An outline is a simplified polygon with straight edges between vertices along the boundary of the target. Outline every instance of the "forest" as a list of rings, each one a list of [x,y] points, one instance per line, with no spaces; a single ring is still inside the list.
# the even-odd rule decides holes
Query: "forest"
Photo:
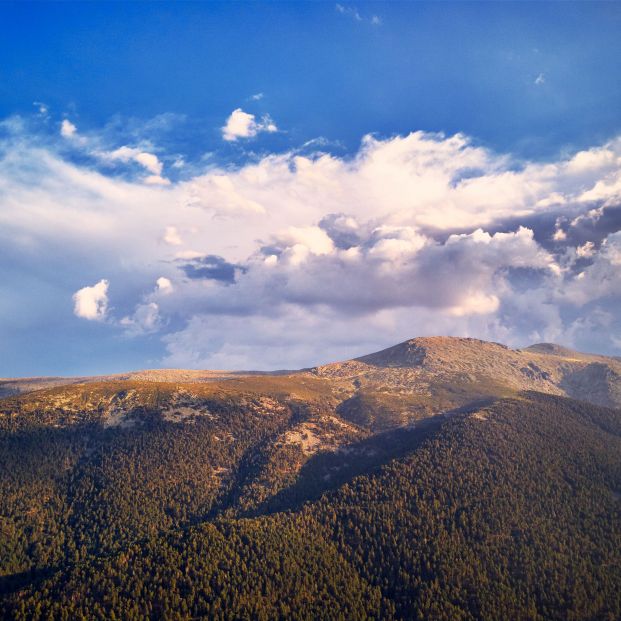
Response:
[[[304,445],[279,441],[292,427],[326,415],[326,402],[273,397],[266,410],[264,399],[249,395],[211,394],[200,402],[210,415],[179,423],[162,417],[162,398],[140,406],[141,425],[105,428],[89,415],[56,427],[23,406],[24,417],[3,416],[0,440],[0,617],[8,619],[439,619],[595,619],[621,619],[621,412],[553,395],[525,392],[426,420],[424,424],[371,433],[368,428],[343,428],[345,448],[305,452]]]

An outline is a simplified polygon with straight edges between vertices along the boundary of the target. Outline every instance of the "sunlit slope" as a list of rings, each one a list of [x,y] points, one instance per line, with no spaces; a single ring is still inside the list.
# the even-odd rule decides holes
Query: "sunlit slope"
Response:
[[[202,399],[216,395],[234,397],[261,395],[289,399],[322,401],[345,419],[370,428],[384,429],[407,424],[420,418],[487,399],[510,395],[525,390],[568,396],[600,405],[621,407],[621,361],[614,358],[580,353],[549,344],[538,344],[522,350],[514,350],[500,344],[471,339],[446,337],[427,337],[413,339],[379,352],[348,361],[329,364],[297,372],[256,373],[215,371],[162,370],[142,371],[114,376],[70,379],[39,378],[5,381],[12,391],[29,395],[0,402],[0,411],[18,410],[26,414],[37,411],[39,422],[96,421],[108,426],[131,423],[142,410],[155,409],[170,417],[200,415]],[[56,381],[64,384],[49,389]]]
[[[466,338],[427,337],[413,339],[379,352],[348,361],[318,367],[313,371],[320,377],[350,381],[361,394],[375,396],[381,393],[410,400],[432,411],[463,405],[478,398],[504,396],[518,391],[533,390],[550,394],[564,395],[602,405],[620,407],[621,403],[621,363],[618,359],[575,352],[555,346],[536,345],[523,350],[513,350],[501,344]]]

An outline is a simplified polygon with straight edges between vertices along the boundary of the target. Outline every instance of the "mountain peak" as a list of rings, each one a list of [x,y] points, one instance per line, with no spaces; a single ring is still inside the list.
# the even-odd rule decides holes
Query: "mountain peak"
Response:
[[[354,359],[369,365],[381,367],[408,367],[421,366],[427,361],[435,359],[449,360],[475,356],[480,356],[482,352],[496,353],[509,350],[507,346],[474,338],[464,337],[432,336],[428,337],[416,337],[380,351]]]

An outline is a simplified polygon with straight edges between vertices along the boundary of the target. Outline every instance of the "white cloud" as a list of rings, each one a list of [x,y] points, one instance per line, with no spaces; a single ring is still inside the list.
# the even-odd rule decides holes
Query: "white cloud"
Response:
[[[162,276],[156,279],[155,287],[152,292],[144,296],[143,300],[135,307],[134,312],[130,315],[123,317],[118,323],[124,330],[126,336],[134,337],[153,333],[159,331],[165,323],[160,313],[160,308],[156,300],[161,299],[161,296],[169,296],[174,292],[174,288],[170,279]]]
[[[274,313],[248,317],[230,316],[217,317],[204,315],[194,315],[184,330],[166,336],[167,352],[162,364],[169,367],[236,369],[269,369],[298,368],[312,364],[324,363],[368,353],[391,343],[385,340],[387,332],[397,333],[402,341],[411,334],[412,326],[397,312],[382,312],[371,317],[349,318],[345,326],[339,316],[326,309],[315,309],[311,311],[298,307],[289,306]]]
[[[105,321],[109,330],[123,330],[131,336],[158,332],[165,340],[169,364],[228,366],[291,366],[314,363],[323,356],[341,357],[422,333],[466,334],[522,345],[532,338],[584,342],[599,328],[587,328],[584,320],[595,303],[618,319],[613,304],[619,304],[621,251],[618,238],[609,232],[599,236],[577,233],[605,220],[618,201],[621,188],[621,139],[548,162],[519,162],[476,145],[463,135],[447,136],[416,132],[391,138],[365,137],[358,153],[346,158],[319,151],[307,156],[296,152],[268,155],[236,168],[211,167],[166,187],[107,176],[97,170],[65,161],[52,151],[23,140],[12,143],[0,160],[0,242],[7,259],[0,267],[0,278],[25,297],[33,296],[14,274],[28,274],[54,290],[60,314],[75,290],[65,280],[105,272],[119,296],[110,310],[105,280],[74,294],[76,316]],[[162,161],[145,146],[116,149],[116,161],[132,162],[156,177]],[[300,344],[279,346],[273,336],[297,325],[292,334]],[[31,302],[33,321],[45,322],[46,312]],[[372,337],[365,336],[364,325],[378,330]]]
[[[344,15],[348,15],[356,21],[362,21],[362,17],[356,8],[352,7],[347,7],[343,5],[337,3],[334,8],[340,13]]]
[[[119,323],[124,329],[127,336],[137,336],[155,332],[161,327],[161,321],[158,304],[154,302],[148,302],[143,304],[139,304],[136,308],[132,316],[128,316],[121,319]]]
[[[150,153],[144,152],[134,152],[139,150],[134,150],[133,159],[147,170],[155,175],[160,175],[162,171],[163,165],[155,155]],[[117,150],[117,151],[113,153],[117,153],[121,150]],[[120,149],[127,149],[125,147]]]
[[[159,175],[149,175],[143,179],[144,183],[148,185],[152,185],[165,186],[171,185],[170,180]]]
[[[563,301],[580,306],[586,305],[595,301],[612,300],[617,307],[621,309],[621,232],[615,232],[607,237],[602,244],[600,250],[596,253],[593,247],[588,242],[583,246],[577,249],[576,254],[583,257],[591,258],[592,262],[578,275],[572,279],[568,280],[558,293],[558,297]]]
[[[173,290],[173,286],[171,280],[165,277],[159,277],[156,282],[156,291],[166,294],[170,294]]]
[[[335,6],[335,10],[339,13],[343,15],[347,16],[357,22],[367,22],[374,26],[380,26],[382,22],[381,18],[377,15],[371,15],[371,17],[363,17],[356,7],[344,5],[337,3]]]
[[[308,227],[290,227],[285,231],[277,236],[276,243],[282,244],[286,247],[291,247],[302,246],[307,249],[309,253],[316,255],[322,255],[331,254],[334,250],[334,244],[328,235],[320,228],[313,225]]]
[[[585,258],[592,257],[595,253],[595,244],[591,241],[586,241],[583,245],[576,248],[576,252],[577,256],[581,258]]]
[[[470,292],[463,297],[459,304],[448,309],[448,314],[460,317],[476,314],[489,314],[497,311],[500,305],[500,300],[495,294],[486,294],[475,290]]]
[[[490,315],[499,309],[504,299],[515,295],[507,270],[530,269],[553,290],[560,273],[554,259],[534,241],[532,231],[522,228],[513,233],[488,234],[482,231],[452,236],[444,243],[439,243],[408,228],[379,227],[368,232],[359,245],[344,249],[325,243],[309,231],[289,231],[266,246],[273,252],[250,261],[243,273],[238,273],[235,283],[224,287],[211,280],[182,281],[169,301],[162,300],[162,310],[166,313],[182,307],[189,317],[200,313],[220,317],[277,314],[284,308],[297,307],[311,309],[329,308],[336,318],[346,322],[353,317],[371,317],[386,310],[407,309],[416,314],[433,308],[437,316],[468,318],[477,315]]]
[[[554,231],[553,240],[556,241],[563,241],[567,239],[567,235],[566,234],[562,229],[558,229]]]
[[[39,114],[43,116],[47,115],[49,111],[49,109],[48,105],[42,102],[35,101],[33,104],[37,109]]]
[[[539,73],[535,79],[534,82],[534,84],[539,86],[544,84],[546,80],[545,81],[545,76],[543,73]]]
[[[61,124],[60,133],[62,137],[69,139],[75,137],[77,133],[77,127],[73,123],[66,119],[64,119]]]
[[[107,150],[100,147],[101,137],[91,135],[87,137],[79,135],[76,126],[66,119],[62,121],[60,132],[61,136],[72,141],[73,145],[81,149],[87,154],[104,162],[136,163],[149,174],[142,178],[142,182],[148,185],[167,186],[171,184],[170,180],[162,176],[163,164],[155,154],[138,147],[132,147],[125,145],[111,150]],[[183,165],[183,159],[177,158],[172,166],[178,168]],[[161,125],[169,121],[165,118],[160,118],[156,121]]]
[[[184,251],[179,251],[174,254],[176,259],[191,260],[201,258],[205,254],[195,250],[182,250]]]
[[[227,141],[235,141],[241,138],[251,138],[262,132],[272,133],[278,131],[275,124],[268,115],[264,117],[259,121],[257,121],[255,115],[245,112],[241,108],[237,108],[231,114],[222,130],[223,139]]]
[[[163,164],[155,154],[148,152],[136,147],[123,146],[111,151],[99,150],[93,150],[90,154],[104,161],[128,163],[133,162],[137,164],[150,174],[147,175],[141,179],[144,184],[155,186],[168,186],[171,184],[170,180],[162,176]]]
[[[101,158],[113,161],[120,161],[125,163],[133,161],[140,165],[153,175],[159,176],[163,169],[163,165],[155,154],[146,152],[134,147],[123,146],[112,151],[104,152],[100,152],[99,155]]]
[[[215,170],[196,177],[181,187],[188,192],[188,201],[207,210],[247,211],[268,214],[271,221],[290,220],[289,224],[304,226],[316,223],[323,215],[353,211],[362,219],[377,218],[387,224],[411,225],[444,229],[486,226],[499,219],[523,217],[550,209],[569,201],[593,200],[591,196],[584,198],[585,188],[596,188],[601,180],[620,173],[609,173],[609,163],[602,163],[588,170],[575,171],[571,159],[550,163],[518,163],[473,144],[463,135],[445,136],[417,132],[384,140],[366,136],[357,157],[347,160],[325,154],[308,157],[295,154],[273,155],[234,171]],[[605,187],[601,186],[598,198],[614,195],[615,187],[607,195]],[[616,143],[613,150],[621,156],[621,148]]]
[[[106,318],[108,307],[108,298],[107,293],[109,284],[107,280],[103,279],[92,286],[87,286],[75,292],[73,296],[74,306],[74,314],[78,317],[90,320],[100,321]]]

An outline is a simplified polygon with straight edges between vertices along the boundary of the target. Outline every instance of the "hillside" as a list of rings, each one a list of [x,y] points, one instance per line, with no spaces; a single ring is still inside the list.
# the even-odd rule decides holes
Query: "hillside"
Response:
[[[158,369],[95,377],[0,379],[0,397],[7,397],[66,386],[65,392],[41,393],[41,403],[46,402],[48,394],[61,395],[68,400],[91,390],[85,385],[94,384],[98,386],[126,383],[133,386],[140,385],[148,394],[154,389],[152,385],[172,385],[192,384],[197,391],[242,391],[247,387],[250,392],[279,390],[293,394],[321,378],[324,392],[340,397],[383,393],[384,397],[402,398],[405,410],[409,409],[415,417],[466,404],[478,398],[495,397],[523,390],[532,390],[575,398],[610,407],[621,407],[621,359],[582,353],[552,344],[540,343],[519,351],[500,344],[466,338],[444,337],[424,337],[409,340],[384,350],[352,360],[324,365],[305,370],[268,372]],[[213,387],[197,387],[208,383]]]
[[[300,371],[271,374],[166,371],[97,378],[15,394],[0,400],[0,581],[2,618],[22,619],[153,619],[228,618],[615,619],[621,616],[621,368],[618,360],[540,344],[520,351],[475,339],[419,338],[361,358]]]

